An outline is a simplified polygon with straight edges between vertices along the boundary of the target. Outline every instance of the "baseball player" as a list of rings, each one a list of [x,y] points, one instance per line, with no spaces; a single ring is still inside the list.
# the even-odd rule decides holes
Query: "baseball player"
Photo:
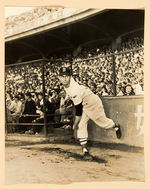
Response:
[[[62,67],[64,68],[60,68],[58,77],[61,83],[62,83],[67,94],[72,100],[75,106],[76,111],[75,118],[73,126],[73,130],[77,130],[77,139],[79,140],[80,144],[82,147],[83,155],[85,156],[89,156],[89,152],[87,146],[88,133],[87,128],[87,124],[89,119],[93,120],[97,125],[105,129],[113,129],[116,133],[117,138],[121,138],[121,132],[120,125],[116,124],[110,119],[106,117],[101,99],[96,95],[87,87],[79,84],[73,79],[70,68],[66,67]]]

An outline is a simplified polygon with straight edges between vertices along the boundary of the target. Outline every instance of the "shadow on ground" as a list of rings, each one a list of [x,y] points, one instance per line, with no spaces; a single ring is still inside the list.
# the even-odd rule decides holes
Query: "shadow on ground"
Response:
[[[82,155],[68,151],[61,148],[34,148],[34,150],[39,151],[41,151],[52,154],[52,153],[56,153],[54,154],[57,155],[61,156],[65,159],[74,158],[75,160],[82,161],[96,162],[99,163],[107,163],[107,161],[103,159],[96,156],[90,155],[91,158],[90,159],[86,159],[82,156],[84,155]],[[21,149],[33,150],[33,148],[29,147],[26,147],[24,148]]]
[[[108,143],[102,143],[98,142],[88,141],[88,145],[89,147],[93,147],[102,149],[106,149],[117,150],[126,152],[139,153],[143,153],[144,151],[144,149],[140,147],[131,146],[124,144]],[[45,144],[62,144],[73,145],[71,144],[75,145],[79,145],[79,143],[74,139],[66,140],[68,141],[63,140],[51,141],[47,140],[39,141],[32,141],[14,140],[6,139],[5,141],[5,145],[6,147],[13,146],[26,146],[30,145]]]

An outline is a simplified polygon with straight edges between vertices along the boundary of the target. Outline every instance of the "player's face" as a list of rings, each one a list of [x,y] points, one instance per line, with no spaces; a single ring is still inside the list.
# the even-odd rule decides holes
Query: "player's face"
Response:
[[[72,77],[65,75],[61,76],[58,77],[60,81],[65,87],[69,87],[70,82],[70,78]]]

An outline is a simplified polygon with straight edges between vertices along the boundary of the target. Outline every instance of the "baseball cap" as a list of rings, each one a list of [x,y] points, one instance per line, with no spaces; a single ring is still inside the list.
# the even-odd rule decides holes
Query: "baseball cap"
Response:
[[[62,67],[61,69],[60,67],[59,74],[60,76],[67,75],[67,76],[71,76],[71,69],[68,67]]]

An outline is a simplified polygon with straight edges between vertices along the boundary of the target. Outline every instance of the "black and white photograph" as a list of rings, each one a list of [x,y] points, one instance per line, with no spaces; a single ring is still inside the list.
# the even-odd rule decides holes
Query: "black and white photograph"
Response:
[[[73,183],[104,182],[118,182],[122,181],[144,183],[145,179],[144,136],[144,37],[145,9],[124,9],[96,8],[85,8],[67,7],[59,5],[55,6],[50,5],[48,6],[5,6],[4,10],[5,16],[5,32],[4,36],[5,48],[5,87],[5,185],[26,184],[52,184],[67,185]]]

